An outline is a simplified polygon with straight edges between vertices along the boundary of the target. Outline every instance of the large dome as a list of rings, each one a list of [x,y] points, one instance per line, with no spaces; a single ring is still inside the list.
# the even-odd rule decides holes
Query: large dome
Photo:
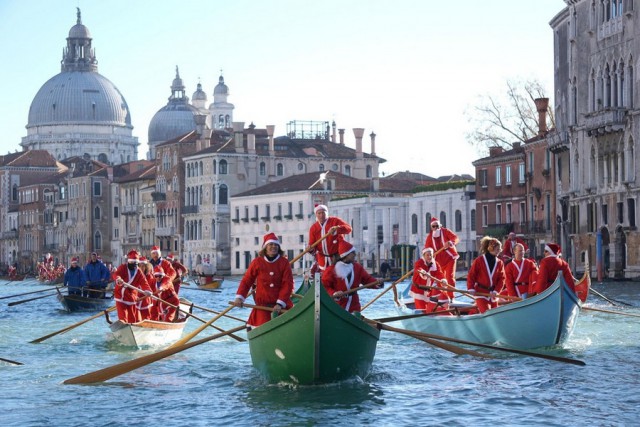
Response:
[[[46,82],[37,93],[30,107],[27,128],[35,126],[58,124],[93,123],[131,127],[131,120],[129,108],[123,96],[112,82],[97,72],[83,71],[66,71],[58,74]]]
[[[148,139],[150,144],[164,142],[183,135],[197,129],[196,128],[195,116],[199,113],[196,107],[186,103],[176,103],[174,102],[167,105],[159,110],[153,117],[150,123],[148,133]]]

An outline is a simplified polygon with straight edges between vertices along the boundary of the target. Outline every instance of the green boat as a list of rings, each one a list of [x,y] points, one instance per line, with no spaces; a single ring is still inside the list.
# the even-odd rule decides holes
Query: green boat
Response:
[[[307,293],[291,309],[259,327],[248,332],[250,350],[253,366],[271,382],[291,382],[297,384],[311,384],[333,382],[357,376],[364,378],[369,373],[375,353],[380,331],[345,310],[333,301],[322,286],[312,286]]]

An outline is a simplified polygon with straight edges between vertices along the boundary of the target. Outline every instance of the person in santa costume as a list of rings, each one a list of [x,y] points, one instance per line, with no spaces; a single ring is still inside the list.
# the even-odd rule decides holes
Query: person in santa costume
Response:
[[[323,236],[328,233],[332,233],[308,252],[314,255],[320,272],[333,263],[333,257],[338,254],[338,247],[340,242],[344,241],[344,235],[352,232],[352,227],[344,221],[338,217],[328,216],[328,209],[326,205],[319,204],[315,206],[314,211],[316,218],[316,222],[310,227],[309,234],[309,245],[314,244]]]
[[[112,275],[115,285],[113,293],[119,320],[126,323],[135,323],[141,321],[141,316],[137,307],[138,289],[143,290],[148,284],[144,275],[138,267],[139,258],[139,254],[136,250],[132,250],[127,255],[127,262],[120,265]]]
[[[170,261],[166,259],[162,258],[161,251],[158,246],[153,246],[151,249],[151,258],[148,260],[152,267],[161,266],[166,276],[169,277],[170,281],[173,282],[177,276],[176,272],[173,268]]]
[[[503,292],[506,295],[519,297],[523,299],[527,298],[531,281],[535,279],[538,271],[538,267],[532,259],[524,258],[525,249],[522,244],[517,243],[514,247],[513,252],[513,260],[505,266],[505,288]]]
[[[447,283],[444,274],[433,257],[434,252],[432,248],[424,248],[422,251],[422,257],[414,263],[414,270],[409,295],[414,297],[415,309],[427,312],[431,312],[447,310],[450,299],[447,291],[432,289],[421,289],[420,286],[437,287],[444,287]],[[443,281],[443,283],[438,282]]]
[[[504,264],[498,257],[501,251],[501,243],[498,239],[488,236],[484,236],[480,242],[480,255],[473,262],[468,272],[467,281],[467,289],[473,294],[477,293],[490,294],[490,296],[486,296],[476,295],[475,300],[479,312],[483,313],[489,309],[497,307],[497,301],[495,295],[504,287],[505,279]]]
[[[176,273],[176,277],[173,280],[173,284],[176,294],[180,293],[179,292],[180,286],[184,277],[188,275],[188,271],[187,267],[182,264],[173,253],[169,253],[166,259],[170,262],[173,268]]]
[[[178,316],[178,309],[180,302],[169,276],[166,275],[162,267],[158,265],[153,268],[154,281],[151,287],[153,294],[163,301],[155,301],[152,310],[151,319],[167,322],[172,322],[176,320]]]
[[[361,285],[375,284],[372,288],[380,289],[384,282],[382,279],[376,279],[369,274],[359,263],[355,262],[355,249],[348,241],[341,241],[339,244],[339,259],[335,264],[327,267],[322,274],[322,283],[328,294],[332,296],[337,303],[346,310],[351,313],[360,311],[361,307],[359,297],[357,291],[346,295],[346,291],[357,288]]]
[[[284,252],[280,246],[280,242],[274,233],[268,233],[263,238],[263,245],[258,255],[250,264],[241,281],[237,290],[237,294],[233,304],[238,307],[242,306],[251,289],[255,284],[255,292],[253,296],[256,305],[261,306],[273,307],[273,311],[276,315],[283,309],[292,307],[291,295],[294,291],[294,284],[292,270],[288,260],[284,256]],[[249,329],[257,327],[271,320],[272,313],[268,311],[254,308],[251,312],[246,324]]]
[[[515,232],[510,232],[503,246],[503,250],[499,257],[504,261],[506,267],[510,261],[514,258],[515,254],[514,248],[516,244],[520,244],[523,246],[525,255],[528,250],[528,247],[524,241],[524,240],[516,236]]]
[[[138,265],[140,270],[144,275],[148,286],[142,288],[144,291],[153,292],[151,286],[156,282],[153,273],[153,267],[149,263],[146,257],[140,256]],[[149,295],[138,299],[137,304],[142,320],[150,319],[153,320],[158,320],[153,318],[153,314],[152,310],[155,302]]]
[[[532,295],[538,294],[550,287],[557,277],[559,272],[561,272],[568,286],[575,292],[575,284],[576,280],[573,276],[568,263],[561,258],[561,249],[559,245],[552,243],[545,244],[544,251],[545,257],[540,261],[538,274],[535,282],[533,285]]]
[[[433,248],[436,261],[442,270],[446,279],[448,284],[455,284],[456,263],[459,256],[455,245],[459,243],[459,239],[457,235],[447,228],[443,227],[438,218],[433,217],[430,223],[430,231],[426,238],[424,248]],[[453,299],[453,292],[449,292],[449,298]]]

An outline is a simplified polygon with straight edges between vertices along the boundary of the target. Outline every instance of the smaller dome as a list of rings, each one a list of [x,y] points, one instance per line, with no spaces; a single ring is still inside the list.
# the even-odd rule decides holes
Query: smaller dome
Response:
[[[81,24],[76,24],[70,29],[68,37],[72,39],[90,39],[91,35],[88,29],[85,25]]]
[[[214,89],[214,95],[228,95],[229,91],[228,87],[224,84],[224,80],[223,76],[219,76],[219,82]]]
[[[193,101],[206,101],[207,97],[206,93],[202,90],[202,86],[200,82],[197,85],[197,90],[193,93],[192,98]]]

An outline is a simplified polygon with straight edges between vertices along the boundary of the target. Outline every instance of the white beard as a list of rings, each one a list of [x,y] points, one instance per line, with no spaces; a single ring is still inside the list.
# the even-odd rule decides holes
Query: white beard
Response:
[[[437,237],[436,238],[440,237],[441,233],[441,229],[439,228],[433,231],[433,237]]]
[[[353,264],[351,263],[348,264],[341,261],[340,261],[336,263],[335,268],[336,275],[340,278],[343,279],[347,278],[349,274],[352,274],[354,270],[353,268]]]

